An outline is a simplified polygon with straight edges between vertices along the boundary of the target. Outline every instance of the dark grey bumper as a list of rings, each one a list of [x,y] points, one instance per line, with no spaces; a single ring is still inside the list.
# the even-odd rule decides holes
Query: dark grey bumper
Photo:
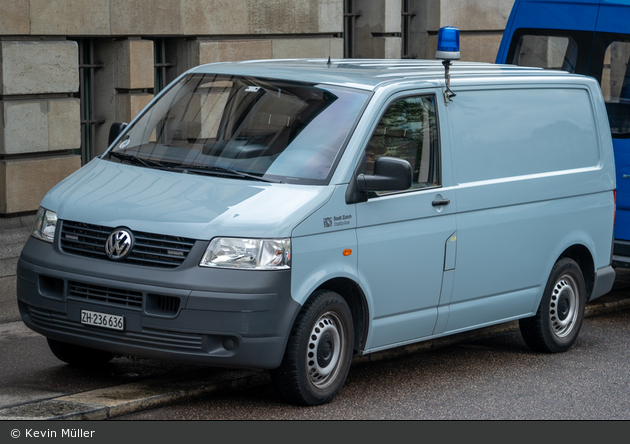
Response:
[[[612,288],[615,280],[616,274],[612,266],[609,266],[596,271],[595,276],[593,288],[589,300],[589,302],[595,299],[608,293]]]
[[[197,265],[207,243],[197,243],[184,263],[176,269],[162,270],[64,254],[56,246],[31,238],[25,245],[18,263],[17,295],[21,316],[28,327],[50,338],[125,355],[132,355],[227,367],[274,368],[280,364],[291,327],[300,307],[290,296],[290,270],[274,271],[252,271],[204,268]],[[80,323],[80,310],[87,310],[124,317],[125,329],[120,331]]]

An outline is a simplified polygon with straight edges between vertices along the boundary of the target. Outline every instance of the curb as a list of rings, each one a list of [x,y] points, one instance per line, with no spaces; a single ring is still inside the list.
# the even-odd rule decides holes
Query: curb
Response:
[[[180,374],[182,382],[174,382],[171,376],[159,377],[148,380],[68,395],[0,409],[0,420],[104,420],[132,413],[173,404],[221,390],[251,387],[267,383],[269,379],[267,373],[262,371],[230,371],[221,377],[209,377],[207,371],[196,370],[189,373]]]
[[[0,420],[104,420],[145,410],[162,407],[200,397],[204,395],[222,390],[253,387],[269,383],[269,377],[267,371],[245,370],[228,370],[208,376],[209,371],[202,369],[179,375],[178,381],[173,381],[173,375],[111,387],[73,394],[0,409]],[[466,341],[510,333],[518,332],[518,320],[502,324],[413,344],[353,359],[353,365],[405,356],[422,351],[428,351]],[[620,297],[604,297],[586,306],[585,318],[611,312],[630,309],[630,298]]]

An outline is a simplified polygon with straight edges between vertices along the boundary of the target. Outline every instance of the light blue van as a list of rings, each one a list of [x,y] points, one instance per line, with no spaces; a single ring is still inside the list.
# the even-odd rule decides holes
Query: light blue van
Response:
[[[614,267],[630,267],[630,0],[515,0],[497,56],[497,62],[564,70],[570,72],[592,76],[598,80],[602,89],[609,118],[616,162],[617,210],[613,263]]]
[[[55,187],[44,197],[32,235],[23,249],[18,266],[18,301],[22,318],[29,327],[47,337],[53,353],[63,361],[78,365],[102,364],[119,355],[140,356],[219,366],[269,369],[277,393],[288,402],[310,405],[328,402],[340,391],[349,370],[352,357],[518,319],[525,340],[535,351],[556,352],[568,350],[579,333],[586,303],[610,291],[615,275],[611,266],[615,179],[611,138],[599,83],[591,78],[554,71],[475,63],[447,63],[449,78],[439,60],[348,60],[276,60],[204,65],[184,73],[119,134],[115,127],[110,149]]]

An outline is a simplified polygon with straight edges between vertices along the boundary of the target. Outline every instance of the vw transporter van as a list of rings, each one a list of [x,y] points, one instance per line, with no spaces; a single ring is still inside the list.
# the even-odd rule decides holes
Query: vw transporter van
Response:
[[[592,76],[599,81],[605,101],[613,143],[616,166],[617,200],[617,212],[613,261],[615,267],[630,267],[630,59],[630,0],[515,0],[497,57],[497,62],[564,70],[570,72]]]
[[[571,346],[580,331],[586,303],[610,291],[615,275],[611,263],[615,202],[615,171],[606,108],[598,83],[592,78],[557,71],[488,64],[410,60],[315,60],[255,61],[201,65],[181,75],[126,127],[115,127],[110,148],[52,189],[42,200],[33,231],[19,258],[17,294],[21,318],[29,327],[47,337],[52,353],[65,362],[78,365],[104,364],[115,356],[138,356],[225,367],[270,369],[274,389],[288,402],[311,405],[329,402],[342,388],[353,357],[518,319],[523,337],[532,350],[561,353]]]

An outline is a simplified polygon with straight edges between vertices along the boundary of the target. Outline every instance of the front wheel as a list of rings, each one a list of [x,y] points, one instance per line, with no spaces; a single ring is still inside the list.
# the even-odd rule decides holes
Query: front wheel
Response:
[[[345,300],[335,292],[324,290],[315,293],[302,308],[294,324],[281,365],[270,372],[273,387],[277,394],[287,402],[300,405],[319,405],[331,401],[341,389],[346,379],[352,361],[353,328],[351,312]]]
[[[73,344],[62,342],[48,338],[47,337],[48,344],[50,349],[55,356],[62,361],[74,366],[81,367],[94,367],[105,364],[112,360],[114,358],[114,354],[110,352],[89,348]]]
[[[534,317],[519,320],[520,330],[523,338],[529,347],[535,351],[555,353],[567,351],[574,342],[578,335],[583,321],[586,299],[586,292],[584,280],[581,270],[576,262],[568,257],[560,260],[554,265],[545,289],[538,311]]]

